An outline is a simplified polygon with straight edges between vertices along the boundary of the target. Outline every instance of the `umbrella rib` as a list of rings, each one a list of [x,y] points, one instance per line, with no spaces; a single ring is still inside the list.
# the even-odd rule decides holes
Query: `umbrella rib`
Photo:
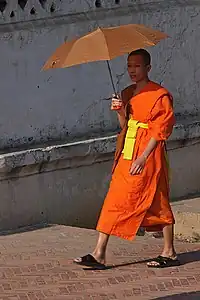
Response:
[[[107,56],[110,58],[108,59],[107,57],[107,60],[111,60],[109,50],[108,44],[106,38],[102,29],[100,28],[99,28],[101,32],[101,36],[102,35],[106,45],[107,51]]]
[[[146,38],[146,36],[144,34],[137,30],[137,33],[144,38]],[[156,43],[152,42],[153,45],[156,45],[154,44]]]
[[[75,40],[75,41],[71,47],[69,51],[67,56],[66,57],[64,61],[64,65],[66,65],[67,60],[74,46],[78,40],[79,39]]]

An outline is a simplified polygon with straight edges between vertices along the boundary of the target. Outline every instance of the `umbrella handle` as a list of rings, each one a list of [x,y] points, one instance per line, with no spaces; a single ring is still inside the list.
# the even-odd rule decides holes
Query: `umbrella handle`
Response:
[[[107,63],[107,65],[110,77],[111,81],[111,82],[115,96],[117,97],[117,92],[115,87],[113,78],[111,68],[108,60],[106,61]]]

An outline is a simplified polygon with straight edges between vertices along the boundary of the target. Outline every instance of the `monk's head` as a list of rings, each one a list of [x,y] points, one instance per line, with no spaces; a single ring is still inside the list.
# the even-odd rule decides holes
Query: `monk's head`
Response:
[[[142,81],[148,79],[148,73],[150,72],[151,68],[151,57],[149,53],[149,52],[144,49],[139,49],[134,51],[133,51],[128,55],[127,64],[128,72],[130,77],[132,81],[137,83]]]

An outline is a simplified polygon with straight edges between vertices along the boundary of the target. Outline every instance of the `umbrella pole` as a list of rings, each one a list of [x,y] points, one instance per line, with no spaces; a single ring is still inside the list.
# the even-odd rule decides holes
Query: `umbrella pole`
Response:
[[[113,78],[111,68],[108,60],[106,61],[107,63],[107,65],[110,77],[111,81],[111,82],[115,96],[117,96],[117,92],[115,87]]]

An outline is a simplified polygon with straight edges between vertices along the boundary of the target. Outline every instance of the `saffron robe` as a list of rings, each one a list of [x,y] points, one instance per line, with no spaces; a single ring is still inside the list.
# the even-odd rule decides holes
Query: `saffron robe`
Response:
[[[148,129],[143,128],[139,128],[137,133],[132,160],[127,160],[123,158],[123,149],[124,139],[127,129],[127,122],[122,130],[123,138],[120,137],[121,148],[116,149],[115,159],[110,187],[106,197],[104,203],[96,229],[101,232],[111,235],[114,235],[131,241],[137,233],[139,227],[143,227],[148,231],[161,231],[164,226],[175,223],[172,211],[169,202],[169,182],[168,167],[166,159],[166,152],[165,142],[172,132],[175,121],[173,109],[172,98],[168,91],[156,83],[150,81],[139,93],[128,101],[132,118],[140,122],[148,124]],[[158,141],[157,145],[147,159],[142,173],[135,175],[131,175],[129,171],[133,162],[144,152],[151,138],[152,136]],[[133,86],[122,92],[122,100],[126,103],[128,98],[133,92]],[[123,95],[130,95],[125,98]]]

